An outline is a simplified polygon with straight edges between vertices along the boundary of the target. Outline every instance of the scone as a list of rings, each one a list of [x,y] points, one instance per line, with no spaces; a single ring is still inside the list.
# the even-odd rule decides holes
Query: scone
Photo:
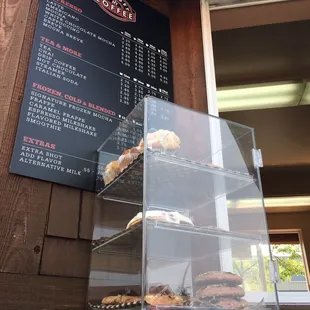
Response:
[[[218,284],[213,284],[215,285],[210,285],[199,289],[196,294],[196,297],[200,299],[206,299],[220,297],[228,297],[239,298],[244,297],[245,293],[242,287],[238,286],[234,287],[235,286],[229,286]]]
[[[242,278],[238,275],[229,272],[215,271],[211,271],[213,272],[208,272],[198,275],[195,280],[195,283],[200,285],[217,284],[228,284],[232,286],[234,285],[238,285],[242,284]]]
[[[103,175],[105,185],[107,185],[113,181],[120,173],[120,169],[119,166],[118,161],[113,161],[107,165],[104,170],[104,177]]]

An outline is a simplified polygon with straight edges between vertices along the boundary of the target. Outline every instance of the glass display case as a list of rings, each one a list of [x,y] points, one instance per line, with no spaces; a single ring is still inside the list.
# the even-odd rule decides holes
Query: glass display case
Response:
[[[253,129],[152,97],[145,97],[135,108],[98,150],[99,162],[98,166],[97,191],[94,210],[94,227],[88,297],[89,309],[155,308],[162,309],[279,309],[276,286],[277,278],[277,267],[271,256],[259,171],[262,164],[260,153],[256,148]]]

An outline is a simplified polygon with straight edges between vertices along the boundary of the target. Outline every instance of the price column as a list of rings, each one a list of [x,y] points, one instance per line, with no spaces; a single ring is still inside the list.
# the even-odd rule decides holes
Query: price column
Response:
[[[160,67],[160,71],[166,74],[167,74],[168,70],[168,63],[167,58],[160,55],[159,58]]]
[[[121,64],[127,67],[130,67],[131,65],[131,40],[123,36],[122,38],[121,45]]]
[[[144,89],[144,87],[142,85],[136,84],[134,86],[134,103],[135,105],[139,103],[144,97],[146,95]]]
[[[120,95],[119,99],[120,103],[124,104],[125,105],[129,106],[130,102],[129,97],[130,99],[130,82],[129,80],[125,78],[121,78],[120,83]]]
[[[141,73],[145,72],[144,71],[144,67],[143,69],[144,63],[144,48],[141,44],[137,43],[134,43],[134,66],[135,70]]]
[[[147,54],[147,70],[148,76],[153,78],[156,79],[156,53],[153,51],[148,49]]]

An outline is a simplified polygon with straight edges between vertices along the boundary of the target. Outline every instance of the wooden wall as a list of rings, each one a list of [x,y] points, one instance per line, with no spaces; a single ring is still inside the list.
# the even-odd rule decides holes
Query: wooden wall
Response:
[[[90,253],[90,241],[92,234],[92,218],[93,194],[73,188],[9,174],[9,165],[16,133],[30,55],[38,7],[38,0],[2,0],[0,8],[0,144],[0,297],[0,310],[44,310],[61,309],[80,310],[85,309],[85,304]],[[175,95],[177,103],[206,111],[206,98],[203,88],[204,78],[202,62],[202,54],[200,20],[195,17],[199,14],[199,0],[190,1],[180,0],[177,6],[173,5],[173,12],[171,16],[172,30],[172,45],[174,57]],[[170,7],[165,0],[149,0],[149,4],[169,15]]]

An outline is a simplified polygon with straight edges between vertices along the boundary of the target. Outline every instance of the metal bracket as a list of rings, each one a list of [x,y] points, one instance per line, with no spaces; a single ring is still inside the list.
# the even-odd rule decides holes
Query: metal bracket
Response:
[[[261,168],[263,167],[263,163],[262,154],[260,149],[252,149],[252,154],[254,166],[256,168]]]
[[[269,260],[269,264],[270,276],[271,283],[276,284],[281,282],[280,278],[278,262],[275,260]]]

